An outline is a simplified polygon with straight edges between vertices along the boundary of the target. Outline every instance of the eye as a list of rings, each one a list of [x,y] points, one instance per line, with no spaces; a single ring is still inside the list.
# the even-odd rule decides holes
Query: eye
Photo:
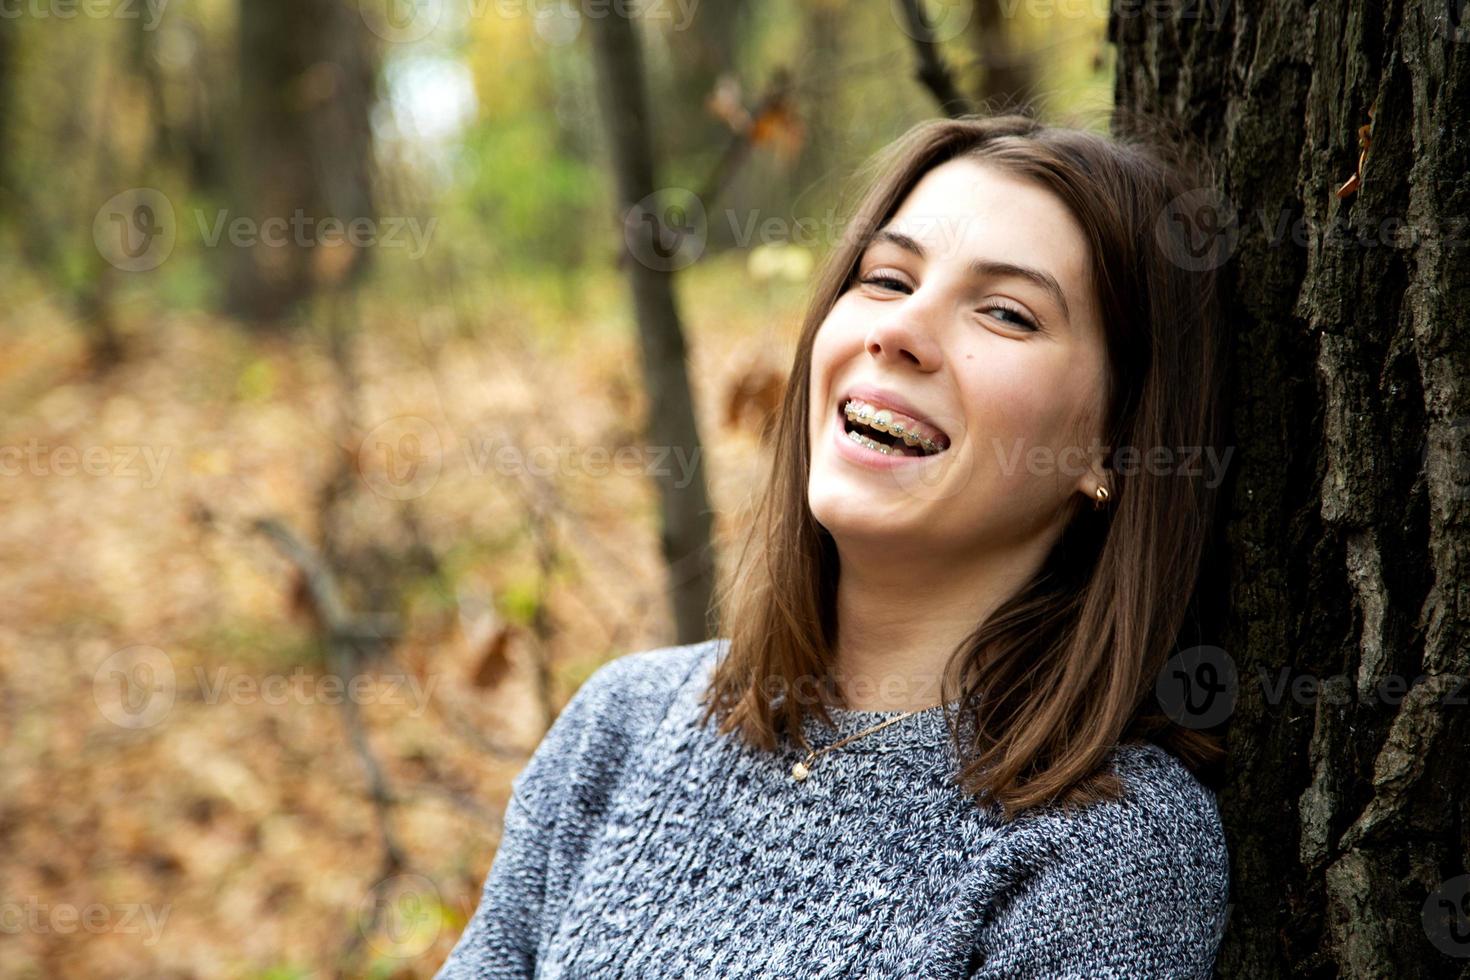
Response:
[[[1002,317],[995,317],[1007,324],[1028,331],[1036,331],[1040,328],[1028,315],[1017,306],[993,300],[992,305],[982,308],[993,315],[995,311],[1010,315],[1014,319],[1006,319]]]
[[[889,270],[878,270],[858,280],[863,284],[886,290],[908,293],[912,291],[911,287],[905,281]]]

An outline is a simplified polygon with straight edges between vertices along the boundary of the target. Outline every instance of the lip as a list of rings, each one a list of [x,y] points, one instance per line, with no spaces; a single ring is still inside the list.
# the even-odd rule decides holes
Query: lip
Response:
[[[837,405],[839,412],[848,400],[855,399],[883,408],[887,408],[908,416],[943,433],[949,442],[953,441],[947,432],[922,411],[895,393],[872,385],[860,384],[849,389],[839,399]]]

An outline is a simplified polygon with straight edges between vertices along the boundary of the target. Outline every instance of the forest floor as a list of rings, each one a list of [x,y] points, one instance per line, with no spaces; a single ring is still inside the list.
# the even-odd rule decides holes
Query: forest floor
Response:
[[[4,314],[9,348],[0,368],[0,546],[8,557],[0,577],[0,893],[5,903],[0,978],[431,977],[476,907],[512,778],[576,686],[610,657],[673,642],[650,467],[685,464],[642,445],[636,432],[646,403],[625,290],[612,274],[553,307],[516,292],[469,304],[357,303],[350,375],[316,328],[264,335],[203,312],[161,312],[144,298],[127,298],[116,313],[127,356],[105,370],[89,360],[87,337],[50,298],[37,294]],[[744,380],[788,369],[802,295],[794,284],[754,283],[735,261],[702,263],[680,280],[691,372],[723,562],[751,504],[768,455],[749,420],[732,423],[725,413]],[[350,689],[335,684],[304,566],[254,523],[265,518],[310,550],[323,548],[352,616],[397,618],[396,633]],[[389,804],[374,805],[366,761],[380,767]],[[541,657],[550,665],[550,690],[536,683]],[[364,741],[354,744],[349,706],[356,708]]]

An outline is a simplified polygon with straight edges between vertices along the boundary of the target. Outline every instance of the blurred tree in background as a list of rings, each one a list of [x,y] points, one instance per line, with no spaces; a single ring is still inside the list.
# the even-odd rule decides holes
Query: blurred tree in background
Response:
[[[240,0],[236,14],[238,82],[227,95],[229,185],[235,213],[263,222],[272,216],[298,228],[297,217],[319,221],[329,217],[348,223],[373,220],[371,113],[378,96],[378,54],[375,39],[357,10],[339,0]],[[262,240],[230,251],[226,309],[254,322],[275,322],[321,287],[358,276],[369,252],[348,242],[324,243],[283,231],[283,247]]]

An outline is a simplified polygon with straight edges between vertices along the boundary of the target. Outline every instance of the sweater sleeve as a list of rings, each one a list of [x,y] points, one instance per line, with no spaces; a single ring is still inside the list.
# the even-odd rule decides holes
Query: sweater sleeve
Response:
[[[500,841],[491,868],[484,883],[478,907],[434,980],[504,980],[533,977],[544,898],[544,878],[549,847],[548,841],[518,799],[513,794],[506,807]]]
[[[558,715],[513,783],[503,818],[501,836],[475,912],[434,980],[506,980],[533,977],[548,891],[548,865],[553,847],[557,812],[583,761],[585,746],[606,706],[612,683],[623,666],[607,664],[585,681]]]
[[[1228,912],[1228,851],[1213,793],[1197,783],[1178,762],[1156,747],[1129,767],[1132,792],[1121,804],[1100,804],[1078,822],[1056,821],[1027,843],[1001,891],[1006,896],[982,930],[975,957],[981,964],[969,974],[976,980],[1039,978],[1203,978],[1209,980]]]
[[[704,646],[688,645],[624,655],[601,666],[581,686],[560,713],[512,784],[499,843],[475,912],[434,980],[507,980],[533,977],[540,943],[559,917],[560,901],[574,882],[578,863],[591,841],[633,750],[664,715],[673,692],[691,670]]]

